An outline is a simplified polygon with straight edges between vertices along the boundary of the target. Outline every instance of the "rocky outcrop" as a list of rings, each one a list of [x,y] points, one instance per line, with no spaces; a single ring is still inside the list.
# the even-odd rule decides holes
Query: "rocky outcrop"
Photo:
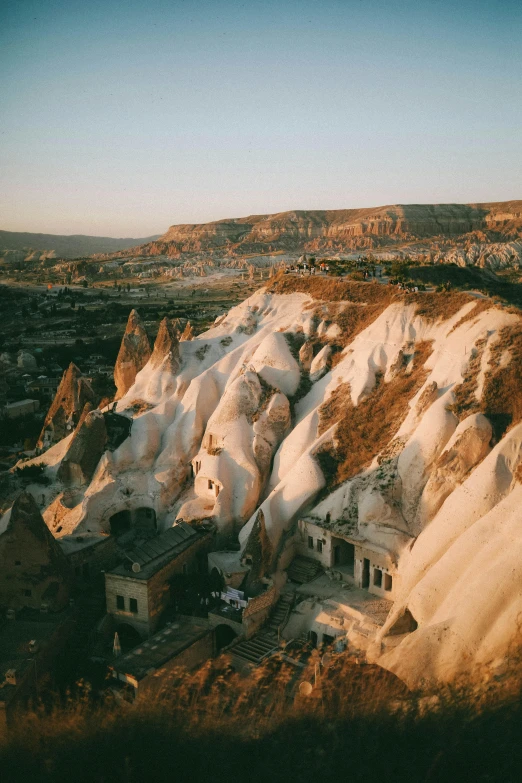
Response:
[[[161,367],[163,371],[173,375],[177,374],[180,364],[179,343],[176,329],[174,323],[166,317],[161,321],[154,347],[153,352],[150,358],[150,368],[156,369]]]
[[[299,361],[302,368],[306,373],[310,371],[313,359],[313,344],[307,340],[301,347],[299,351]]]
[[[145,366],[151,355],[149,339],[145,328],[137,311],[133,309],[130,314],[114,369],[114,380],[117,390],[115,398],[120,400],[132,385],[138,372]]]
[[[187,322],[184,329],[182,335],[181,333],[180,341],[189,341],[193,339],[194,337],[194,333],[190,321],[187,321]]]
[[[87,403],[96,404],[96,396],[89,382],[74,363],[71,363],[64,374],[53,401],[45,419],[43,428],[37,446],[46,448],[70,434],[75,428]]]
[[[445,499],[462,483],[466,477],[487,455],[491,449],[490,443],[493,435],[492,427],[488,419],[482,414],[473,414],[461,422],[448,442],[444,450],[435,463],[434,468],[424,489],[418,512],[419,519],[417,526],[421,530],[435,515],[442,505]]]
[[[310,377],[313,383],[318,380],[327,372],[332,351],[331,346],[329,345],[324,345],[312,361],[310,369]]]
[[[80,486],[86,484],[91,480],[97,465],[104,451],[107,440],[107,432],[103,413],[98,410],[93,410],[88,403],[79,422],[72,440],[58,470],[58,478],[65,484],[71,486]]]

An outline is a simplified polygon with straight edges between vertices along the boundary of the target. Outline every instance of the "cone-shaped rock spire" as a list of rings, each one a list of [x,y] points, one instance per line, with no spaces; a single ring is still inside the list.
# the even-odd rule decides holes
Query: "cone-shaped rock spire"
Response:
[[[58,470],[58,478],[67,485],[80,486],[89,482],[102,455],[107,441],[107,433],[104,415],[100,410],[93,410],[91,405],[87,404],[83,412],[66,454],[62,461]]]
[[[189,341],[193,339],[194,335],[192,327],[190,321],[187,321],[185,327],[181,336],[180,341]]]
[[[64,374],[52,403],[45,419],[44,424],[38,443],[39,447],[52,445],[71,433],[78,423],[86,403],[96,404],[96,396],[88,380],[82,376],[81,370],[72,362]]]
[[[179,344],[177,333],[174,323],[166,317],[161,321],[150,362],[151,367],[155,369],[161,366],[164,371],[174,374],[178,372],[180,363]]]
[[[133,309],[130,314],[117,358],[114,370],[114,381],[117,388],[115,399],[121,399],[133,384],[137,374],[149,360],[151,353],[148,335],[137,311]]]

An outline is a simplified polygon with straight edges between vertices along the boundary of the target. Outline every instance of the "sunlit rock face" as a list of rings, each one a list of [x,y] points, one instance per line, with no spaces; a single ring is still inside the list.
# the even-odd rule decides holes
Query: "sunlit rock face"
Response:
[[[73,431],[79,420],[86,404],[95,404],[96,396],[89,382],[82,374],[76,365],[71,363],[65,372],[56,394],[45,419],[43,428],[37,445],[41,448],[56,443]]]
[[[114,369],[114,380],[117,390],[116,399],[120,399],[132,386],[138,373],[147,363],[150,357],[150,346],[147,333],[139,315],[136,310],[131,310]]]
[[[522,350],[520,316],[491,304],[490,308],[463,294],[402,295],[383,285],[282,277],[234,308],[205,333],[179,341],[174,323],[163,320],[152,353],[112,412],[130,424],[115,438],[95,410],[78,415],[76,433],[54,445],[34,461],[44,463],[54,499],[70,485],[75,491],[59,509],[61,535],[111,531],[111,517],[125,510],[153,509],[160,531],[182,519],[196,525],[206,521],[215,526],[219,547],[240,546],[242,560],[252,559],[253,579],[280,576],[294,555],[298,527],[304,516],[342,531],[393,561],[398,578],[388,619],[369,646],[368,655],[415,687],[424,679],[443,682],[507,654],[522,607],[522,529],[519,512],[522,438],[517,362]],[[42,513],[50,526],[58,511],[51,503]],[[77,389],[80,379],[70,367],[68,386]]]

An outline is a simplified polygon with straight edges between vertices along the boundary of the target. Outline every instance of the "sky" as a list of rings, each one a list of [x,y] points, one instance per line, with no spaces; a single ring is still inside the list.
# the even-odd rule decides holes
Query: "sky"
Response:
[[[522,199],[522,2],[516,0],[246,0],[4,0],[0,5],[0,230],[140,238],[165,232],[169,225],[299,209],[340,209],[400,203],[482,202]]]

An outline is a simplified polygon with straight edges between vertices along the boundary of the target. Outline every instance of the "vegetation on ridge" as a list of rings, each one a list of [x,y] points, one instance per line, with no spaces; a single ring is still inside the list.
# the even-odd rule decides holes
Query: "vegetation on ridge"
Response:
[[[43,783],[106,781],[112,783],[139,783],[143,781],[202,780],[229,781],[248,777],[251,782],[339,780],[345,775],[352,781],[367,781],[368,775],[394,783],[400,781],[516,781],[522,762],[522,713],[516,660],[502,677],[490,675],[490,689],[478,694],[465,687],[443,688],[428,698],[408,692],[402,683],[389,673],[374,666],[359,665],[346,654],[332,654],[326,668],[320,665],[320,651],[313,651],[304,671],[287,663],[282,655],[271,658],[245,678],[231,671],[225,655],[194,672],[174,671],[168,686],[154,697],[134,703],[94,703],[87,691],[63,706],[30,714],[0,743],[0,765],[3,783],[12,783],[25,779]],[[298,681],[315,682],[316,672],[318,676],[311,697],[296,695]]]
[[[387,383],[381,373],[377,373],[373,389],[355,406],[352,402],[349,383],[339,384],[319,410],[319,432],[323,433],[331,426],[337,424],[334,441],[323,446],[316,455],[330,489],[352,477],[371,464],[374,458],[382,451],[399,428],[409,410],[410,401],[425,381],[429,371],[424,366],[432,351],[432,342],[423,341],[413,345],[411,354],[401,353],[400,359],[394,369],[395,373]]]

